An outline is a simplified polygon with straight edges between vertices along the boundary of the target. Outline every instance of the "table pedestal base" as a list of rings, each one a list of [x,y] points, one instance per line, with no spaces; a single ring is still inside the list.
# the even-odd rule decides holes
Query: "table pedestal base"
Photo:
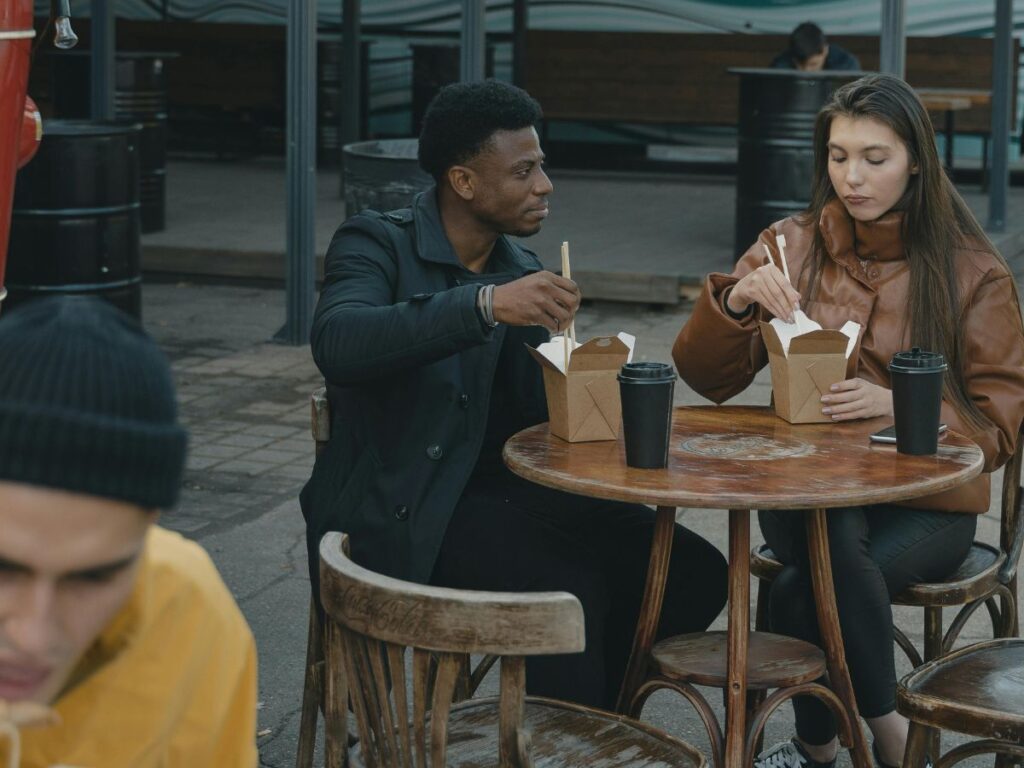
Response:
[[[658,507],[646,586],[632,651],[617,707],[619,711],[638,718],[649,695],[660,688],[674,689],[694,706],[709,734],[716,768],[737,768],[750,765],[768,717],[786,701],[798,695],[813,695],[825,703],[836,717],[841,744],[850,750],[854,768],[873,768],[862,729],[845,659],[834,594],[824,509],[808,511],[807,530],[812,577],[827,670],[834,691],[810,680],[820,677],[820,651],[811,654],[819,663],[805,663],[781,676],[752,658],[752,649],[783,649],[791,655],[800,649],[792,639],[750,632],[749,556],[750,546],[750,510],[729,510],[729,601],[728,630],[723,640],[718,634],[719,653],[709,653],[707,664],[695,671],[685,662],[676,667],[671,658],[687,659],[687,647],[702,642],[705,651],[711,649],[716,640],[676,639],[653,645],[661,609],[671,550],[675,508]],[[713,685],[724,688],[726,713],[724,734],[711,706],[693,685]],[[783,685],[763,701],[756,692]],[[721,658],[724,649],[725,660],[723,676]]]

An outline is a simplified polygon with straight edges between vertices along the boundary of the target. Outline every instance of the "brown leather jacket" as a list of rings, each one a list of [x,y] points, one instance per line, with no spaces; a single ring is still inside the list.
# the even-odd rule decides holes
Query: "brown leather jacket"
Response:
[[[815,302],[802,302],[803,310],[826,329],[838,329],[847,319],[860,323],[863,330],[853,374],[880,386],[891,387],[887,366],[893,354],[911,347],[905,316],[910,271],[901,240],[901,213],[890,213],[869,224],[853,221],[838,199],[824,210],[819,224],[831,259],[826,262]],[[989,422],[980,430],[971,427],[948,403],[943,402],[941,418],[950,428],[973,439],[984,450],[986,474],[999,467],[1011,457],[1024,414],[1024,335],[1019,308],[1013,297],[1012,279],[1001,262],[985,250],[962,250],[956,260],[965,329],[965,379],[968,392]],[[711,273],[688,321],[680,332],[673,347],[673,357],[681,377],[696,391],[719,404],[745,389],[768,359],[756,322],[771,316],[758,306],[742,320],[733,319],[724,308],[730,288],[743,276],[766,263],[763,242],[777,259],[776,234],[784,234],[789,272],[796,282],[812,244],[812,229],[789,218],[772,225],[742,257],[731,275]],[[912,506],[983,514],[989,507],[990,478],[985,474],[970,483],[947,492],[913,501]],[[806,290],[806,276],[797,283],[797,290]]]

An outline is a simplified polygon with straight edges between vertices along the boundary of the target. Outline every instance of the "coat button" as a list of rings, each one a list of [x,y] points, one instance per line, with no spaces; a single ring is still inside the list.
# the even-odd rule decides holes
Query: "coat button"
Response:
[[[432,444],[427,448],[426,453],[428,457],[432,460],[437,460],[441,459],[443,455],[442,447],[436,444]]]
[[[459,404],[462,409],[467,409],[469,405],[470,398],[468,394],[461,394],[459,397]]]
[[[405,505],[400,505],[395,508],[394,515],[397,520],[402,521],[407,520],[408,516],[408,507]]]
[[[877,279],[879,276],[879,271],[874,269],[872,270],[871,270],[869,274],[872,279]]]

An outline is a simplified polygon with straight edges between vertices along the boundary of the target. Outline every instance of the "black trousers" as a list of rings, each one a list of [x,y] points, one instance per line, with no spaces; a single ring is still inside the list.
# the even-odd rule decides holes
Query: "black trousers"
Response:
[[[878,717],[894,711],[896,683],[891,598],[912,583],[940,580],[955,570],[966,557],[976,532],[975,515],[941,513],[886,505],[830,509],[827,513],[827,526],[837,607],[848,667],[861,716]],[[821,645],[810,574],[804,511],[760,511],[758,520],[767,543],[785,567],[771,587],[769,608],[771,631]],[[814,745],[825,744],[836,735],[836,726],[829,710],[815,698],[799,697],[794,699],[797,733],[804,742]]]
[[[625,672],[645,583],[655,512],[645,506],[603,501],[547,489],[508,474],[470,481],[449,524],[430,582],[438,586],[495,591],[567,591],[578,597],[584,609],[586,650],[577,654],[527,657],[527,692],[604,708],[613,708]],[[704,630],[719,613],[727,597],[727,567],[723,556],[708,541],[676,524],[659,637]]]

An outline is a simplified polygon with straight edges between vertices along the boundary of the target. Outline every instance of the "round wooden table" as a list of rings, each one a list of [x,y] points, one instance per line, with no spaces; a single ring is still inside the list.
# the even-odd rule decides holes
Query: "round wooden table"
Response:
[[[770,408],[721,406],[681,407],[674,411],[668,468],[651,470],[626,467],[623,440],[572,444],[550,435],[545,423],[520,432],[506,443],[503,460],[514,473],[541,485],[597,498],[658,505],[645,591],[631,654],[617,708],[628,713],[647,679],[671,551],[672,531],[677,507],[729,509],[729,606],[726,651],[726,727],[724,737],[716,736],[717,723],[708,723],[709,707],[700,713],[709,729],[716,764],[733,768],[749,764],[757,734],[747,732],[747,658],[751,640],[749,626],[749,591],[750,509],[806,509],[809,550],[815,597],[830,681],[848,719],[840,725],[841,738],[857,768],[871,768],[871,756],[861,730],[838,623],[824,513],[829,508],[895,502],[948,490],[978,475],[982,471],[983,453],[973,442],[953,432],[945,433],[935,456],[910,456],[897,453],[894,446],[871,443],[867,436],[888,424],[881,419],[842,423],[792,425],[775,416]],[[764,703],[767,710],[751,718],[759,733],[765,717],[782,702],[774,696]],[[779,636],[759,634],[759,647]]]

